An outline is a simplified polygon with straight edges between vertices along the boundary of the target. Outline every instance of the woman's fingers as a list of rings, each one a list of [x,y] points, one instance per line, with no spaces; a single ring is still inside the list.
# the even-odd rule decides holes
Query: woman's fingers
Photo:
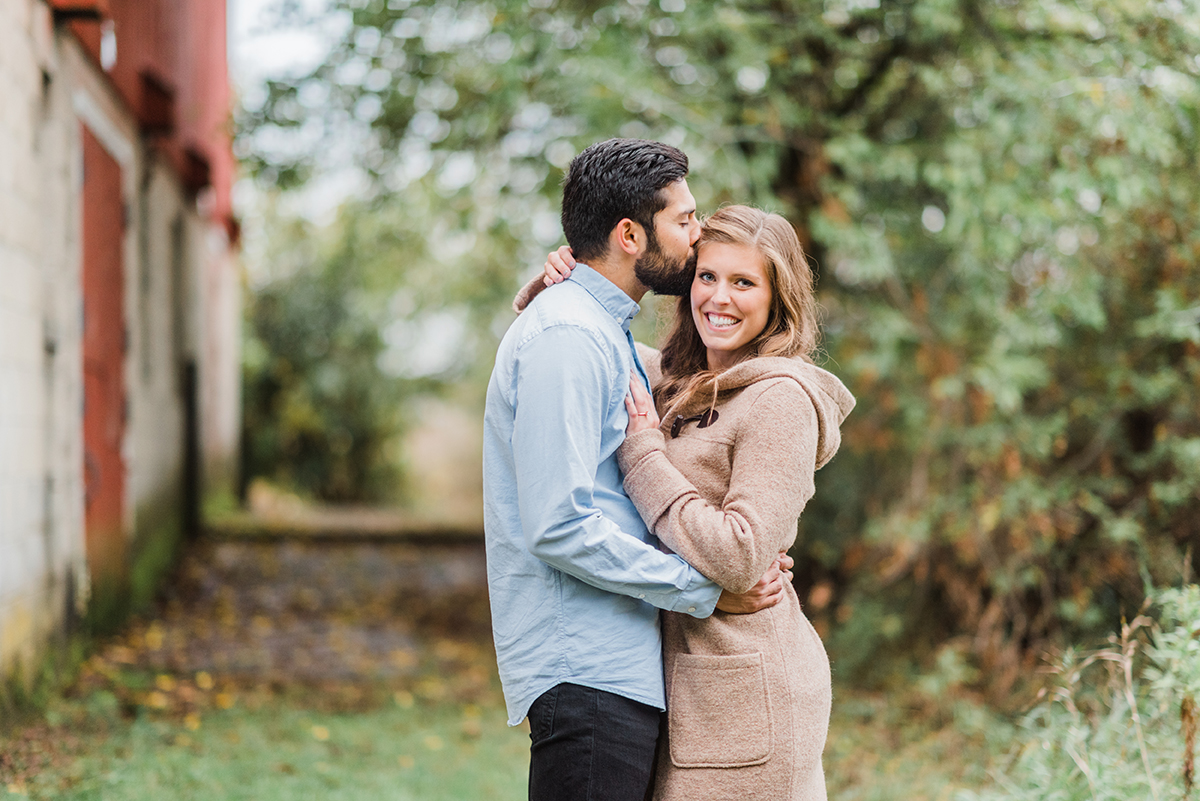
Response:
[[[793,581],[794,577],[792,570],[794,566],[794,559],[785,552],[781,552],[775,563],[779,570],[783,582],[790,583]]]
[[[651,413],[640,409],[632,394],[625,396],[625,405],[628,415],[628,422],[626,430],[627,436],[650,428],[657,427],[657,420],[652,418]]]
[[[652,398],[636,375],[631,372],[630,388],[636,402],[640,410],[646,410],[652,407]]]
[[[544,265],[544,275],[543,279],[548,286],[563,281],[569,277],[576,264],[569,246],[563,246],[549,254]]]
[[[631,416],[636,415],[647,424],[647,427],[657,427],[660,421],[655,410],[652,397],[635,374],[631,370],[630,393],[627,399],[627,406],[629,402],[628,398],[632,398],[634,410],[630,412]]]

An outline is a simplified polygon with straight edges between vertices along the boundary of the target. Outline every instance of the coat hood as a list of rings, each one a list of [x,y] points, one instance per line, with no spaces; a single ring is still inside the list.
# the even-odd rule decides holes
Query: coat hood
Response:
[[[840,426],[856,404],[855,398],[839,379],[831,373],[799,357],[754,357],[739,363],[719,375],[717,381],[718,395],[739,390],[757,382],[777,378],[786,378],[795,381],[811,400],[815,408],[818,422],[817,468],[824,466],[837,452],[841,441]],[[682,414],[689,416],[712,404],[710,397],[694,397],[686,406],[671,410],[669,415]]]

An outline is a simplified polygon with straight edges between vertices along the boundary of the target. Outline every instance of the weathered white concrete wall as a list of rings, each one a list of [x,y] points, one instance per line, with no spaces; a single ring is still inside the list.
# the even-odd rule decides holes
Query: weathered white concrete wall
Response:
[[[240,272],[223,230],[206,221],[166,163],[146,145],[118,95],[69,34],[55,32],[44,0],[0,0],[0,551],[0,679],[20,666],[30,669],[63,622],[86,607],[88,592],[84,526],[81,217],[82,149],[79,126],[85,123],[122,167],[124,201],[128,212],[124,244],[125,321],[129,337],[124,376],[129,409],[123,446],[126,468],[125,532],[129,540],[157,536],[164,519],[179,519],[184,455],[184,401],[180,379],[183,361],[195,360],[200,368],[201,457],[221,473],[213,483],[230,479],[238,442],[240,373],[239,366]]]
[[[240,432],[240,340],[242,283],[239,263],[223,226],[210,224],[187,197],[165,162],[151,153],[145,156],[144,171],[135,203],[137,266],[128,296],[135,299],[129,312],[133,326],[130,371],[132,434],[130,456],[133,509],[157,507],[181,488],[185,422],[182,374],[184,362],[194,361],[199,371],[200,457],[206,491],[232,490]]]
[[[87,593],[83,534],[81,298],[78,186],[79,182],[78,125],[73,113],[70,88],[46,7],[29,0],[6,0],[0,4],[0,166],[0,673],[21,662],[29,668],[47,637]]]
[[[188,291],[193,271],[184,233],[188,217],[186,200],[176,180],[159,159],[147,158],[136,204],[132,206],[137,226],[137,265],[133,275],[131,316],[135,321],[129,365],[131,416],[137,423],[131,431],[131,498],[135,511],[146,505],[178,500],[184,451],[184,419],[180,365],[193,349],[186,318],[192,295]]]
[[[206,492],[234,492],[237,475],[237,462],[241,425],[241,350],[242,286],[241,272],[224,228],[209,225],[206,234],[208,257],[204,277],[203,348],[200,361],[201,376],[202,452]]]

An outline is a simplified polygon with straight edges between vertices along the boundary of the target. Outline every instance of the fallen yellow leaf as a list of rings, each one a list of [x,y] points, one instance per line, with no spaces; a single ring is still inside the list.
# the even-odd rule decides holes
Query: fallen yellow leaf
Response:
[[[406,769],[410,769],[415,766],[415,762],[414,758],[408,755],[402,755],[398,757],[398,762],[401,768]]]
[[[437,701],[442,699],[447,691],[443,680],[437,677],[429,677],[419,682],[415,688],[418,694],[425,699]]]
[[[395,666],[402,669],[412,667],[416,665],[418,660],[415,654],[411,651],[403,649],[396,649],[391,652],[390,659]]]
[[[424,744],[429,750],[436,751],[441,750],[444,746],[444,742],[440,736],[436,735],[429,735],[424,738]]]
[[[176,687],[177,683],[174,678],[166,674],[159,674],[156,678],[156,685],[158,689],[165,693],[172,692]]]
[[[196,686],[200,689],[206,691],[212,690],[215,685],[212,675],[205,671],[199,671],[196,675],[195,680]]]
[[[185,727],[192,731],[195,731],[201,727],[201,717],[195,712],[185,715],[184,721]]]
[[[311,730],[313,737],[319,741],[326,741],[330,738],[330,733],[326,726],[314,725]]]
[[[394,693],[394,699],[398,706],[402,708],[409,709],[413,707],[415,699],[412,693],[405,691],[398,691]]]

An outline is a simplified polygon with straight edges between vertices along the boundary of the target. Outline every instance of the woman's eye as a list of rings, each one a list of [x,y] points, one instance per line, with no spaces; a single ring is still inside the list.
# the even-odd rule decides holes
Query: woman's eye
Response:
[[[701,272],[696,275],[700,280],[706,282],[710,282],[714,280],[713,274],[708,272]]]

